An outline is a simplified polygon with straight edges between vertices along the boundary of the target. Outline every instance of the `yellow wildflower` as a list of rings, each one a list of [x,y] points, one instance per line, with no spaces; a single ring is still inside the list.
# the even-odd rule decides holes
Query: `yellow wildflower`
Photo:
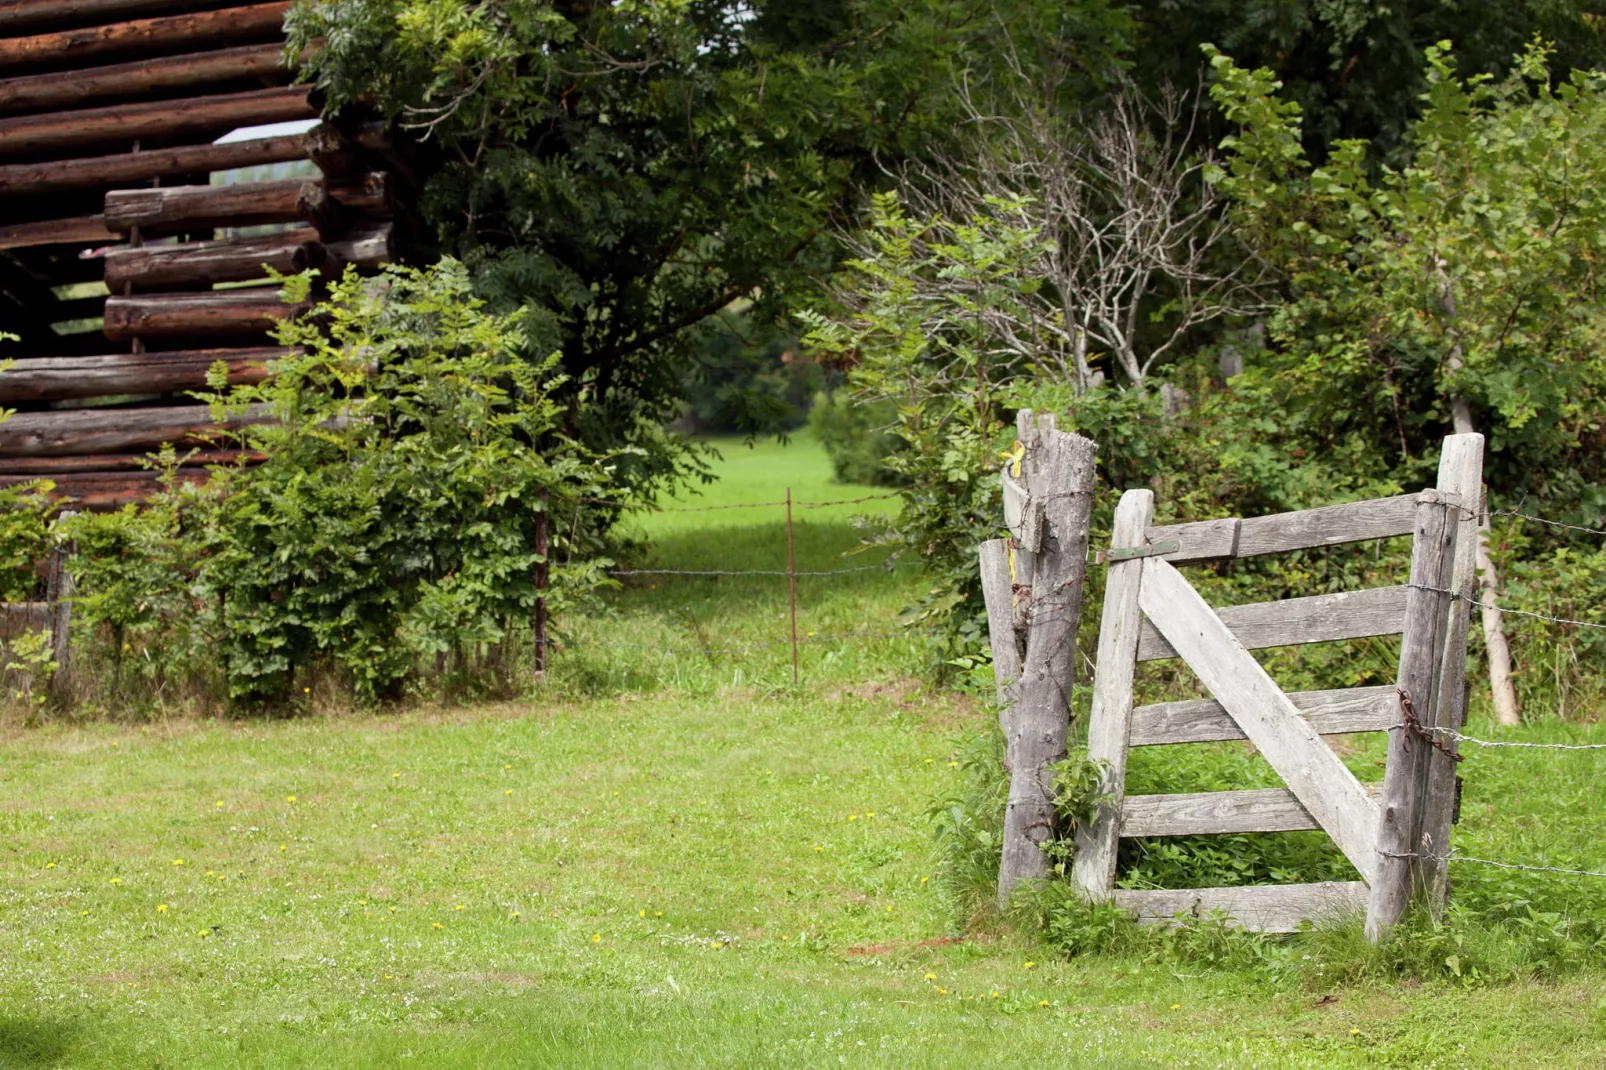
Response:
[[[286,803],[295,803],[297,800],[297,796],[293,795],[287,795],[285,799]]]
[[[1035,961],[1027,960],[1023,965],[1023,969],[1028,970],[1033,969],[1037,965]]]
[[[433,922],[432,925],[433,928],[439,930],[444,928],[443,924],[439,922]]]
[[[596,944],[600,943],[601,939],[600,933],[595,933],[592,938],[592,942]]]
[[[924,979],[930,981],[936,980],[936,974],[927,972],[924,976]]]
[[[163,903],[159,903],[155,908],[158,913],[165,913],[169,909],[167,904]]]
[[[1046,1007],[1050,1006],[1049,1000],[1040,1000],[1038,1004],[1039,1007]]]
[[[56,863],[52,861],[47,863],[44,867],[46,869],[53,869],[57,867]]]

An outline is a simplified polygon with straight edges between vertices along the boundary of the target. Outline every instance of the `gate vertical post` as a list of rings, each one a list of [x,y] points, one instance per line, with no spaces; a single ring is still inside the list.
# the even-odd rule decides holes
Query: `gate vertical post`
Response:
[[[1459,495],[1461,506],[1456,516],[1456,541],[1450,588],[1455,594],[1449,610],[1439,682],[1429,725],[1445,749],[1429,753],[1422,826],[1417,849],[1423,860],[1429,908],[1439,913],[1448,903],[1449,888],[1447,861],[1458,790],[1456,768],[1459,744],[1455,736],[1464,725],[1466,713],[1466,664],[1471,602],[1477,582],[1476,558],[1483,503],[1482,479],[1484,436],[1469,432],[1447,437],[1443,444],[1437,482],[1438,490]]]
[[[1424,875],[1418,847],[1423,824],[1422,806],[1426,791],[1431,735],[1416,728],[1433,716],[1443,658],[1460,502],[1457,496],[1429,489],[1417,497],[1413,550],[1397,686],[1400,692],[1400,724],[1390,732],[1376,843],[1379,856],[1368,900],[1365,935],[1376,943],[1404,914],[1414,893],[1422,888]]]
[[[1142,619],[1139,604],[1139,591],[1144,559],[1133,558],[1109,563],[1097,653],[1097,668],[1088,732],[1088,758],[1107,764],[1101,791],[1106,799],[1100,803],[1092,827],[1078,830],[1073,879],[1086,897],[1096,900],[1108,899],[1113,887],[1133,701],[1133,684]],[[1127,490],[1115,510],[1111,549],[1133,548],[1144,545],[1152,517],[1154,496],[1150,490]]]

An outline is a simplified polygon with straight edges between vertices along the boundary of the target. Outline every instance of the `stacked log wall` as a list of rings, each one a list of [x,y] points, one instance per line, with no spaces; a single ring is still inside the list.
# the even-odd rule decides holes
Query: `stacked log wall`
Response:
[[[285,352],[270,339],[274,325],[313,306],[285,304],[266,271],[372,269],[397,257],[396,206],[410,200],[411,170],[383,126],[359,116],[292,134],[216,144],[218,138],[240,128],[318,118],[320,105],[286,62],[282,23],[288,0],[0,0],[0,330],[21,338],[0,348],[0,405],[18,412],[0,426],[0,485],[47,477],[79,508],[114,508],[150,493],[155,481],[139,459],[164,443],[190,448],[185,478],[204,478],[207,465],[253,461],[212,438],[211,411],[196,398],[214,364],[221,361],[232,383],[260,383]],[[315,172],[298,178],[211,184],[214,172],[310,160]],[[62,295],[66,286],[103,281],[103,296]]]

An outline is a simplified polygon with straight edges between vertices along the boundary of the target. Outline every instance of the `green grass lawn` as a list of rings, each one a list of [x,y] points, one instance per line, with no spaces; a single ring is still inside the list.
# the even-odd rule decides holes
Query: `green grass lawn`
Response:
[[[1606,978],[1593,974],[1485,987],[1372,985],[1314,989],[1296,979],[1120,958],[1060,960],[1014,936],[960,933],[934,877],[928,807],[954,781],[957,741],[988,712],[963,696],[921,688],[919,637],[896,637],[898,612],[921,588],[916,568],[802,581],[802,687],[791,688],[784,579],[639,578],[611,596],[605,611],[566,625],[569,643],[545,691],[531,701],[476,708],[267,720],[10,728],[0,747],[0,1067],[469,1067],[1600,1066],[1606,1057]],[[1470,759],[1462,843],[1478,854],[1606,865],[1591,754],[1503,753]],[[654,541],[642,567],[784,568],[784,524],[764,510],[652,515],[641,523]],[[785,485],[807,501],[872,492],[829,484],[819,451],[803,439],[786,448],[726,446],[725,481],[694,504],[773,500]],[[847,507],[798,518],[799,568],[832,568],[879,559],[844,555],[858,539]],[[1595,739],[1589,729],[1554,728],[1555,738]]]

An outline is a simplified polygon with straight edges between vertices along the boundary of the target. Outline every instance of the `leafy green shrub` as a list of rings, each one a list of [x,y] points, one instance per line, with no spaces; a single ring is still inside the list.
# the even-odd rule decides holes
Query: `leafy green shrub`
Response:
[[[897,485],[901,480],[888,464],[888,458],[901,447],[900,439],[888,430],[896,421],[895,407],[885,402],[857,402],[843,390],[830,393],[822,392],[815,395],[809,415],[809,426],[829,457],[835,477],[839,482],[870,485]]]
[[[957,758],[961,774],[957,788],[933,803],[926,816],[933,822],[936,845],[938,888],[948,899],[959,923],[967,925],[990,915],[994,910],[1008,782],[1003,763],[1005,739],[995,717],[988,717],[986,726],[966,739]]]
[[[396,697],[431,670],[490,677],[507,687],[515,638],[525,630],[537,600],[537,524],[548,523],[548,611],[559,615],[606,580],[596,551],[593,501],[629,497],[611,485],[609,460],[584,450],[560,431],[556,358],[528,363],[518,317],[486,314],[461,265],[448,259],[427,270],[388,267],[377,279],[349,273],[333,283],[317,318],[281,326],[277,337],[293,349],[266,383],[214,394],[216,416],[233,421],[235,444],[266,456],[260,465],[217,468],[203,490],[169,478],[148,508],[74,520],[79,606],[110,658],[113,692],[124,689],[123,665],[137,660],[145,694],[171,692],[174,680],[219,680],[230,701],[281,704],[323,672],[362,701]],[[292,293],[310,284],[305,277],[286,281]]]

